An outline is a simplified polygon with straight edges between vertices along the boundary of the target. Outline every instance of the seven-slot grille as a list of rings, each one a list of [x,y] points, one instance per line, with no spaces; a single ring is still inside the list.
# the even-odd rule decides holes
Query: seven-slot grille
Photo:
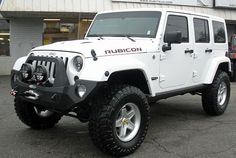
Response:
[[[40,66],[45,66],[49,75],[48,78],[49,76],[49,80],[55,79],[56,73],[55,75],[56,66],[55,62],[44,61],[34,60],[32,63],[33,67],[35,68],[37,66],[42,65]],[[40,55],[42,56],[36,55],[39,57],[46,57],[57,58],[61,58],[63,60],[65,67],[65,69],[67,69],[68,61],[68,57],[64,57],[52,56],[46,56]]]

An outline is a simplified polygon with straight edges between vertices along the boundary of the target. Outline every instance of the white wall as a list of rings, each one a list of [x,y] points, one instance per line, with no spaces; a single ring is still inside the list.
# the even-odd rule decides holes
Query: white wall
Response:
[[[37,46],[42,45],[42,41],[43,25],[42,19],[24,18],[20,18],[22,19],[11,19],[10,22],[10,57],[0,57],[0,75],[7,75],[9,74],[16,59],[25,55],[32,49],[30,48]]]

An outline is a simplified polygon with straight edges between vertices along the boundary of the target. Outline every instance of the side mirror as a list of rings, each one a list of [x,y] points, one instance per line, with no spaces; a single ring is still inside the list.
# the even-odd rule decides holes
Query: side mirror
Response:
[[[166,33],[164,37],[164,42],[168,43],[167,47],[166,45],[163,45],[162,49],[163,51],[164,52],[168,50],[171,50],[171,44],[174,43],[178,44],[182,42],[182,33],[179,31],[175,31],[177,32]]]

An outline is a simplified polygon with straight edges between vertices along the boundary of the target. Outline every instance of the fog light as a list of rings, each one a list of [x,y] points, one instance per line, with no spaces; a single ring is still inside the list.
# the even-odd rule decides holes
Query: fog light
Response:
[[[85,95],[86,91],[86,87],[83,85],[77,85],[77,93],[81,98]]]
[[[45,67],[43,66],[37,66],[34,73],[35,78],[37,82],[45,82],[48,78],[48,73]]]
[[[32,78],[33,74],[33,68],[31,64],[25,63],[24,63],[21,68],[20,71],[21,76],[23,80],[28,80]]]

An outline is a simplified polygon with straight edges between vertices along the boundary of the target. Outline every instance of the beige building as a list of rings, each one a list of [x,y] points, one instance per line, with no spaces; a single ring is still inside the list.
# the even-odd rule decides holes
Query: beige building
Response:
[[[183,10],[187,10],[199,12],[211,15],[219,16],[226,19],[229,37],[234,33],[236,33],[236,0],[160,0],[0,0],[0,12],[2,16],[0,18],[0,75],[8,75],[16,59],[27,54],[31,48],[42,45],[64,40],[82,39],[93,18],[98,11],[138,8],[173,8]]]

